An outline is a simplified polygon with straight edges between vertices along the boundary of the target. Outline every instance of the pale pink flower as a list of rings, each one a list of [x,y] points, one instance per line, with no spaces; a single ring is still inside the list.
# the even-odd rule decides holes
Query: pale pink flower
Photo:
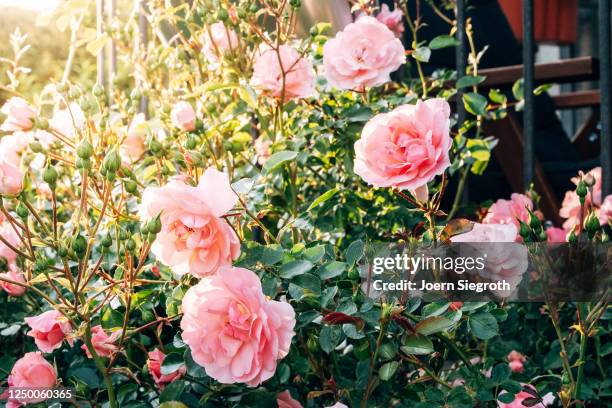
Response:
[[[581,213],[580,215],[581,206],[579,198],[574,189],[565,193],[559,214],[561,217],[566,219],[563,225],[564,229],[569,232],[576,226],[579,226],[581,219]],[[586,216],[586,212],[592,204],[597,209],[602,203],[602,174],[601,167],[597,167],[586,173],[580,172],[580,176],[572,178],[572,182],[577,186],[579,184],[581,175],[583,179],[594,179],[594,184],[592,188],[593,194],[589,190],[585,199],[584,209],[585,213],[583,216]]]
[[[77,103],[72,102],[67,109],[57,110],[49,122],[50,128],[65,136],[72,138],[85,128],[86,122],[85,114]]]
[[[5,136],[0,139],[0,161],[5,161],[17,167],[19,167],[21,163],[21,158],[24,152],[33,139],[32,134],[23,132],[17,132]]]
[[[15,363],[8,378],[8,384],[9,388],[44,388],[42,389],[53,388],[57,383],[57,375],[53,366],[43,358],[42,353],[38,352],[31,352],[26,354]],[[44,401],[44,398],[39,399],[33,398],[21,398],[7,403],[7,408],[16,407],[30,403],[36,403]]]
[[[166,356],[163,352],[156,348],[155,350],[148,353],[147,366],[149,372],[153,378],[155,383],[160,389],[164,389],[165,385],[179,379],[185,375],[186,371],[186,366],[182,365],[172,372],[167,374],[161,374],[161,367]]]
[[[517,351],[513,350],[508,354],[507,358],[509,362],[509,366],[512,372],[517,373],[522,373],[524,370],[524,364],[526,361],[526,357],[521,353]]]
[[[203,51],[207,58],[212,62],[218,62],[221,57],[225,54],[236,50],[238,46],[238,36],[233,30],[227,27],[221,22],[216,22],[209,27],[209,30],[206,30],[203,36]]]
[[[337,402],[333,405],[325,408],[349,408],[348,406],[340,402]]]
[[[302,404],[293,398],[288,390],[284,391],[284,392],[277,394],[277,400],[278,408],[303,408]]]
[[[368,183],[378,187],[393,187],[410,190],[421,196],[416,190],[422,187],[439,175],[443,173],[450,164],[449,153],[452,142],[449,134],[450,118],[450,108],[447,102],[442,99],[432,99],[424,101],[418,101],[416,105],[403,105],[390,112],[377,115],[366,124],[359,139],[355,144],[355,160],[354,171]]]
[[[37,316],[29,317],[24,318],[25,322],[29,325],[31,329],[27,334],[33,338],[37,346],[42,352],[49,353],[61,346],[62,342],[66,339],[72,345],[72,340],[66,337],[72,330],[71,324],[58,310],[49,310]]]
[[[34,133],[34,139],[41,143],[41,145],[45,148],[49,148],[50,145],[57,140],[55,136],[53,136],[50,132],[43,130],[38,129]]]
[[[15,264],[8,264],[8,272],[4,273],[0,273],[0,277],[5,277],[3,278],[9,279],[15,282],[24,283],[25,285],[26,281],[23,272],[19,271]],[[0,287],[9,295],[14,297],[18,297],[23,295],[26,291],[25,287],[14,284],[4,281],[0,280]]]
[[[148,125],[144,113],[140,113],[135,115],[126,131],[125,137],[120,148],[120,154],[124,162],[133,162],[139,159],[145,153],[145,142],[148,132]]]
[[[198,186],[194,187],[177,178],[162,187],[149,187],[144,191],[139,215],[146,220],[161,215],[162,229],[152,247],[152,251],[161,262],[171,267],[178,276],[187,273],[201,277],[215,273],[219,267],[228,265],[240,255],[240,241],[228,223],[221,217],[229,212],[239,199],[231,188],[228,176],[210,167],[201,178]]]
[[[17,97],[12,97],[4,104],[0,110],[7,117],[4,122],[0,127],[0,130],[8,132],[19,131],[25,131],[30,130],[33,126],[36,115],[35,111],[23,98]]]
[[[268,140],[264,140],[260,137],[255,140],[254,145],[255,150],[257,157],[258,163],[263,166],[271,154],[271,148],[272,142]]]
[[[377,20],[384,24],[394,33],[396,37],[401,38],[404,31],[403,18],[403,13],[397,6],[392,12],[387,4],[383,4],[379,12],[376,17]]]
[[[533,211],[533,203],[530,198],[523,194],[513,193],[510,200],[500,199],[495,202],[489,209],[487,214],[483,220],[483,224],[512,224],[517,227],[517,232],[520,227],[519,219],[527,224],[529,221],[529,210]],[[517,238],[520,238],[517,233]]]
[[[178,128],[189,132],[195,130],[196,126],[196,113],[191,104],[185,101],[180,101],[174,105],[171,114],[171,119],[173,124]]]
[[[515,398],[513,402],[507,404],[498,401],[498,408],[525,408],[525,405],[523,405],[523,400],[535,397],[531,394],[525,391],[521,391],[517,394],[515,394]],[[545,408],[546,406],[542,403],[538,403],[530,406],[533,408]],[[535,391],[535,388],[528,384],[527,386]],[[501,394],[505,394],[507,392],[502,390]],[[520,385],[525,386],[525,383]]]
[[[0,159],[0,195],[14,196],[20,193],[23,189],[23,181],[24,175],[18,167],[11,163]]]
[[[402,43],[388,27],[373,17],[365,16],[347,26],[332,39],[327,42],[324,47],[324,64],[325,74],[330,85],[340,89],[354,89],[361,90],[366,87],[376,87],[390,81],[390,74],[400,68],[406,62],[405,51]]]
[[[560,228],[552,227],[550,227],[545,230],[547,237],[547,242],[552,243],[563,243],[567,242],[567,233],[564,229]]]
[[[267,300],[262,291],[260,280],[256,274],[246,269],[227,266],[219,269],[217,274],[202,279],[199,283],[188,290],[183,300],[182,309],[184,314],[181,323],[183,341],[190,347],[194,361],[203,367],[209,376],[224,384],[237,383],[245,383],[251,386],[256,386],[274,375],[278,360],[284,358],[289,351],[291,340],[294,335],[295,313],[289,303]]]
[[[315,95],[315,77],[312,65],[307,59],[299,54],[295,49],[288,45],[281,45],[277,51],[269,48],[264,48],[260,50],[256,57],[253,75],[251,79],[251,85],[265,95],[280,99],[284,102],[292,99],[307,98]]]
[[[612,221],[612,195],[608,195],[604,200],[599,210],[599,217],[600,223],[601,225],[605,225]]]
[[[4,220],[0,225],[0,235],[13,247],[17,248],[21,245],[21,241],[15,229],[8,220]],[[10,265],[17,260],[17,253],[16,253],[1,241],[0,242],[0,257],[4,257]],[[1,162],[0,164],[0,173],[1,171]]]
[[[98,325],[91,328],[92,337],[91,341],[96,354],[100,357],[110,357],[119,350],[116,344],[115,344],[122,334],[120,330],[112,332],[110,336],[105,332],[101,325]],[[92,354],[84,343],[81,348],[84,350],[88,358],[92,358]]]

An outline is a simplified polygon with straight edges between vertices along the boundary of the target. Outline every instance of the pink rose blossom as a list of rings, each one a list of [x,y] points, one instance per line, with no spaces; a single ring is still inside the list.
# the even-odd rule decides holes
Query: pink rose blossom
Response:
[[[523,194],[513,193],[510,200],[500,199],[490,207],[487,214],[483,220],[483,224],[512,224],[517,227],[517,232],[520,227],[518,219],[528,224],[529,220],[529,210],[533,210],[533,203],[530,198]],[[520,240],[520,237],[517,233],[517,240]]]
[[[342,403],[338,402],[337,402],[333,405],[325,408],[349,408],[348,406]]]
[[[0,195],[14,196],[20,193],[23,189],[23,181],[24,175],[18,167],[11,163],[0,159]]]
[[[121,337],[121,332],[120,330],[112,332],[112,333],[109,337],[100,324],[91,328],[92,335],[92,339],[91,339],[93,347],[99,357],[110,357],[119,350],[115,342]],[[93,358],[86,344],[83,344],[80,348],[85,351],[88,358]]]
[[[608,195],[604,200],[600,208],[599,213],[599,217],[600,223],[601,225],[605,225],[612,221],[612,195]]]
[[[41,143],[44,149],[45,148],[49,148],[51,144],[57,140],[55,136],[49,132],[47,131],[38,129],[34,133],[34,139]]]
[[[49,122],[50,128],[62,135],[72,138],[76,136],[76,134],[84,129],[86,124],[86,119],[84,113],[78,104],[73,102],[69,106],[68,108],[56,111],[55,113]]]
[[[19,248],[21,241],[15,229],[8,220],[4,220],[0,225],[0,234],[12,247]],[[17,254],[10,248],[4,242],[0,241],[0,257],[5,258],[8,263],[11,264],[15,262],[17,258]],[[0,164],[0,170],[1,168],[1,162]]]
[[[0,110],[7,117],[4,122],[0,127],[0,130],[8,132],[19,131],[25,131],[30,130],[33,126],[33,122],[36,116],[35,110],[23,99],[19,97],[13,97],[4,104]]]
[[[31,133],[17,132],[5,136],[0,139],[0,161],[5,161],[17,167],[19,167],[21,163],[21,158],[23,153],[26,149],[33,138]]]
[[[257,157],[258,163],[263,166],[271,154],[270,147],[272,144],[272,142],[268,140],[264,140],[260,137],[254,141],[254,146]]]
[[[224,384],[237,383],[245,383],[251,386],[256,386],[273,376],[276,370],[277,360],[284,358],[289,351],[291,340],[294,335],[295,313],[289,303],[267,300],[263,293],[260,281],[257,275],[250,270],[228,266],[218,270],[217,274],[202,279],[199,283],[188,290],[183,300],[182,309],[184,314],[181,323],[183,341],[190,347],[194,361],[203,367],[209,376]]]
[[[545,230],[547,237],[547,242],[552,243],[563,243],[567,242],[567,233],[564,229],[560,228],[552,227],[550,227]]]
[[[293,399],[289,391],[287,390],[283,392],[278,394],[277,395],[277,400],[278,408],[303,408],[302,404],[300,404],[297,400]]]
[[[450,164],[449,151],[452,141],[449,135],[450,118],[450,108],[447,102],[442,99],[431,99],[423,102],[419,100],[416,105],[403,105],[390,112],[377,115],[366,124],[359,139],[355,144],[356,157],[354,171],[368,183],[378,187],[394,187],[411,190],[419,196],[417,189],[421,188],[437,176],[443,173]]]
[[[268,48],[263,48],[258,54],[255,62],[253,75],[251,79],[251,85],[265,95],[271,96],[275,98],[282,98],[283,102],[294,99],[307,98],[315,95],[315,77],[312,65],[309,61],[298,53],[295,49],[288,45],[281,45],[277,53],[275,50]]]
[[[156,348],[154,351],[148,353],[147,367],[157,386],[161,389],[165,388],[165,385],[179,379],[185,375],[186,371],[186,366],[182,365],[174,371],[168,374],[161,374],[161,367],[166,356],[163,352]]]
[[[565,193],[559,214],[561,217],[566,219],[563,225],[564,229],[569,232],[576,226],[580,225],[581,216],[580,214],[581,206],[579,198],[574,189]],[[593,192],[592,196],[590,189],[585,199],[585,203],[584,208],[586,212],[591,205],[597,208],[602,204],[602,174],[601,167],[597,167],[585,174],[580,171],[580,175],[585,179],[589,178],[594,179]],[[580,181],[580,176],[572,178],[572,182],[577,186]]]
[[[350,24],[334,38],[327,41],[323,49],[325,74],[330,85],[340,89],[350,89],[361,90],[367,87],[376,87],[390,81],[390,74],[400,68],[406,62],[405,51],[402,43],[388,27],[373,17],[363,16],[355,22]]]
[[[23,273],[17,269],[17,268],[13,263],[8,265],[9,270],[5,273],[0,273],[0,276],[13,281],[22,283],[26,284],[26,281]],[[14,284],[4,281],[0,280],[0,287],[9,295],[14,297],[18,297],[23,295],[26,291],[25,287]]]
[[[376,17],[377,20],[384,24],[394,33],[396,37],[401,38],[404,31],[403,18],[403,14],[401,10],[396,7],[392,12],[387,4],[383,4],[379,12]]]
[[[518,394],[515,394],[514,401],[508,404],[504,403],[498,401],[498,408],[524,408],[527,406],[522,404],[525,399],[534,398],[534,395],[524,391],[520,391]],[[530,406],[533,408],[545,408],[545,405],[542,403],[538,403]],[[535,388],[530,385],[526,385],[528,387],[534,390],[535,393]],[[501,395],[507,392],[506,391],[502,391]],[[525,386],[523,383],[522,386]]]
[[[37,316],[27,317],[24,319],[31,329],[27,334],[34,338],[36,345],[42,352],[49,353],[60,347],[65,338],[71,345],[73,341],[65,336],[72,331],[70,323],[61,313],[56,310],[49,310]]]
[[[201,178],[198,186],[193,187],[180,180],[175,179],[162,187],[149,187],[144,191],[140,211],[141,218],[153,218],[161,214],[162,229],[152,247],[152,251],[161,262],[171,267],[178,276],[187,273],[201,277],[214,274],[219,267],[228,265],[240,255],[240,241],[228,223],[221,217],[230,211],[239,199],[231,188],[228,176],[210,167]]]
[[[195,130],[196,126],[196,114],[193,108],[190,103],[183,101],[176,103],[171,112],[171,119],[173,124],[178,128],[188,132]]]
[[[144,113],[140,113],[135,115],[128,127],[125,137],[120,148],[120,154],[124,162],[133,162],[139,159],[145,153],[145,140],[147,135],[148,125]]]
[[[216,22],[210,26],[209,31],[207,29],[203,37],[203,51],[207,58],[212,62],[218,62],[220,57],[227,53],[232,52],[238,48],[238,38],[236,33],[232,30],[228,28],[221,22]]]
[[[53,366],[47,361],[43,357],[41,352],[31,352],[25,354],[22,358],[16,361],[8,378],[8,384],[9,388],[53,388],[57,383],[57,375]],[[23,399],[13,400],[7,403],[7,408],[16,407],[30,403],[36,403],[44,401],[43,399],[30,398],[32,399]]]
[[[512,372],[517,373],[522,373],[524,370],[524,364],[526,361],[526,357],[519,352],[513,350],[508,354],[507,358],[509,362],[509,366]]]

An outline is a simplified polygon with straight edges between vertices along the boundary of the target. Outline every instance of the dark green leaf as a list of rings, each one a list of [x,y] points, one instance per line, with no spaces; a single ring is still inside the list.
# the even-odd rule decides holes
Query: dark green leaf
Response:
[[[429,48],[433,50],[449,47],[458,46],[459,42],[456,38],[448,35],[440,35],[431,40],[429,44]]]
[[[405,342],[401,349],[404,353],[411,355],[423,355],[432,353],[434,350],[433,344],[430,339],[425,336],[417,334],[414,334],[407,337]]]
[[[181,368],[184,364],[184,360],[182,355],[178,353],[170,353],[165,357],[161,366],[161,374],[164,375],[170,374],[176,371]]]
[[[263,173],[266,174],[278,167],[284,163],[293,160],[298,156],[298,152],[292,151],[281,151],[276,153],[275,153],[268,158],[263,167],[262,170]]]
[[[312,269],[314,265],[310,261],[304,260],[298,260],[296,261],[292,261],[286,264],[282,265],[280,272],[280,276],[285,279],[290,279],[308,272]]]
[[[489,313],[485,312],[481,312],[470,316],[469,321],[469,326],[471,331],[474,336],[480,339],[485,340],[495,337],[498,333],[498,325],[497,321],[494,316]]]
[[[397,370],[400,364],[396,361],[390,361],[392,362],[385,363],[379,370],[379,376],[381,380],[386,381],[387,381],[393,377]]]

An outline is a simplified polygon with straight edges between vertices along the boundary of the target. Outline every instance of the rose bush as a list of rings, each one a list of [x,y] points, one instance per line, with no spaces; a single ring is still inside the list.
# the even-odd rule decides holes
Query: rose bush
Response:
[[[483,122],[505,116],[509,103],[502,92],[479,93],[478,50],[471,48],[467,76],[443,69],[426,79],[421,68],[438,49],[455,46],[452,6],[439,12],[448,16],[449,33],[428,43],[417,40],[423,20],[407,14],[407,1],[379,11],[370,1],[355,1],[356,21],[334,35],[327,24],[317,24],[304,39],[294,33],[300,1],[198,0],[170,7],[165,2],[148,2],[145,12],[151,25],[149,43],[132,46],[140,34],[136,19],[121,20],[95,39],[80,25],[89,22],[89,8],[75,0],[56,8],[52,19],[71,22],[73,54],[79,46],[95,54],[112,41],[118,52],[120,68],[111,86],[77,79],[69,60],[63,78],[51,81],[38,97],[27,101],[19,96],[27,81],[12,81],[5,87],[0,144],[0,387],[74,387],[77,401],[85,406],[132,407],[487,407],[597,404],[609,397],[609,313],[606,303],[520,304],[501,302],[423,301],[417,297],[397,302],[365,296],[359,270],[368,259],[369,243],[441,244],[507,242],[520,250],[496,253],[489,266],[497,275],[525,275],[526,243],[609,241],[611,197],[601,197],[601,176],[596,170],[578,175],[560,215],[569,220],[563,232],[542,218],[534,190],[489,205],[461,207],[461,191],[452,192],[451,182],[463,187],[466,175],[484,173],[496,141],[482,129]],[[458,125],[449,100],[464,104],[469,118]],[[414,41],[405,47],[398,37],[406,22]],[[472,85],[457,99],[459,81]],[[410,79],[406,65],[414,65],[420,76]],[[39,403],[13,400],[7,406]]]

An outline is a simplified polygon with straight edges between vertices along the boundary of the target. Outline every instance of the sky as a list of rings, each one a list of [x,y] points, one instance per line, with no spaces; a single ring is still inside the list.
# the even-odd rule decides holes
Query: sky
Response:
[[[10,6],[24,8],[34,10],[44,10],[53,8],[58,2],[58,0],[0,0],[0,8],[6,6]]]

